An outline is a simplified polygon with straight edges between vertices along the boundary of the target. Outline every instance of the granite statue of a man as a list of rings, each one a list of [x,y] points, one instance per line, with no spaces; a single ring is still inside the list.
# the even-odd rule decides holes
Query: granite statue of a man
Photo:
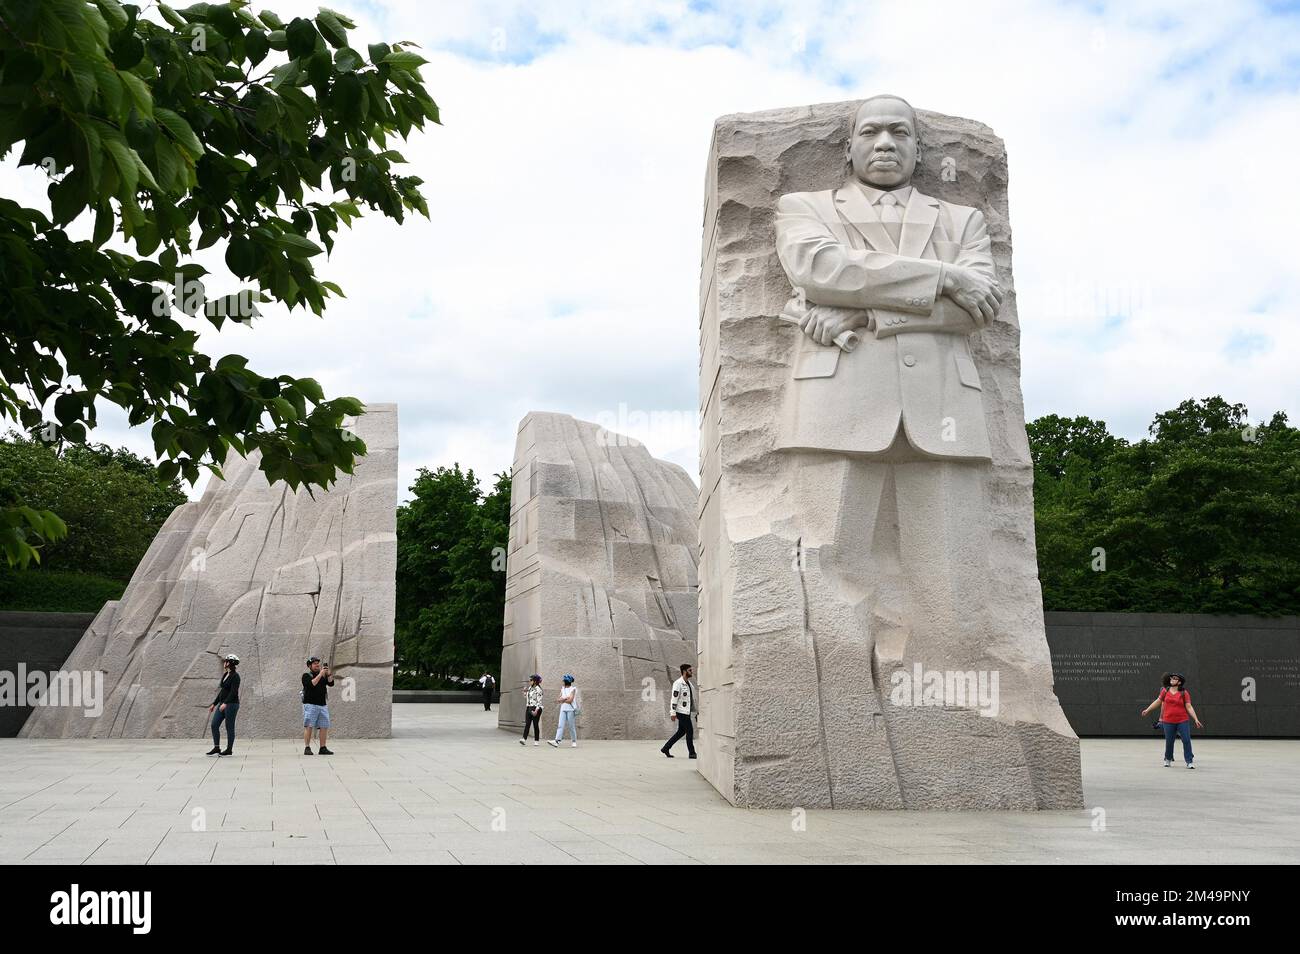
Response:
[[[1077,744],[1052,694],[1037,588],[1010,598],[989,583],[999,572],[999,537],[1007,528],[996,525],[989,427],[972,337],[993,326],[1004,298],[983,212],[926,195],[911,184],[919,155],[917,115],[901,97],[879,95],[860,104],[848,133],[846,181],[830,189],[781,195],[775,211],[776,251],[794,293],[781,316],[802,329],[784,391],[775,449],[789,457],[785,526],[797,541],[795,558],[803,590],[830,804],[847,807],[967,808],[1072,806],[1077,800]],[[1043,763],[1076,760],[1062,783],[1041,781]],[[1040,614],[1024,631],[1006,631],[1006,618]]]
[[[851,175],[837,190],[783,195],[777,207],[777,252],[796,293],[785,314],[800,321],[806,336],[795,362],[785,446],[855,454],[880,454],[895,446],[946,460],[988,460],[990,456],[977,372],[967,337],[993,321],[1003,298],[982,212],[926,196],[910,185],[919,156],[915,115],[909,104],[893,96],[869,98],[857,112],[847,149]],[[876,338],[858,352],[855,345],[862,330]],[[855,350],[852,359],[840,361],[845,342]]]

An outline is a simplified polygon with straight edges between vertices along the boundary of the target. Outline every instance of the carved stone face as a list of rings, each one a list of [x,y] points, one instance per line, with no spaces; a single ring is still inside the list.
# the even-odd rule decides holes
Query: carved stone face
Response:
[[[882,98],[868,101],[860,107],[854,121],[849,144],[849,158],[854,175],[862,182],[877,189],[890,190],[907,185],[912,177],[918,157],[915,115],[907,104],[895,99]]]

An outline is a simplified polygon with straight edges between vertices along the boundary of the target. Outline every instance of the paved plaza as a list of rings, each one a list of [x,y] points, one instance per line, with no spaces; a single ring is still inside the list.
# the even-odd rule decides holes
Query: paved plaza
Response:
[[[209,740],[0,740],[0,863],[107,864],[240,864],[903,863],[1155,863],[1173,843],[1181,863],[1299,863],[1300,857],[1300,741],[1196,739],[1197,771],[1161,767],[1159,740],[1085,740],[1082,745],[1086,811],[1026,813],[806,812],[732,809],[695,771],[683,748],[672,762],[661,757],[654,741],[583,742],[578,749],[520,746],[479,705],[395,705],[392,740],[331,740],[335,757],[303,756],[298,739],[239,741],[235,758],[205,758]]]

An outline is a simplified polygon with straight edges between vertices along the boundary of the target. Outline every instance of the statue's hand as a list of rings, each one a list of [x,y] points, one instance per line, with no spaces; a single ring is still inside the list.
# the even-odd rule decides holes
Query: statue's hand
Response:
[[[994,320],[1005,296],[997,280],[976,269],[955,265],[946,265],[943,292],[971,315],[979,328],[988,327]]]
[[[868,326],[869,320],[868,312],[863,309],[854,309],[823,305],[810,305],[799,325],[807,335],[819,344],[828,346],[835,343],[837,338],[846,332],[855,332]]]

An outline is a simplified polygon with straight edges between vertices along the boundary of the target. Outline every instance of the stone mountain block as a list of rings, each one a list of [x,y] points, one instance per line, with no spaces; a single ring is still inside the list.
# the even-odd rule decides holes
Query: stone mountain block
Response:
[[[25,737],[206,737],[209,707],[218,689],[222,657],[231,652],[240,657],[241,705],[237,719],[237,738],[294,737],[301,729],[300,681],[308,655],[333,662],[336,686],[328,691],[333,730],[342,737],[389,737],[391,730],[396,551],[397,405],[377,404],[346,425],[368,445],[352,475],[341,474],[332,488],[292,491],[282,482],[271,487],[257,468],[258,455],[227,460],[224,480],[213,478],[199,501],[182,505],[169,517],[146,554],[119,602],[106,604],[64,666],[68,669],[105,672],[104,714],[92,719],[77,708],[37,708],[21,731]]]
[[[544,695],[543,733],[554,733],[558,717],[556,700],[564,673],[574,674],[583,702],[578,731],[582,737],[610,739],[655,738],[671,734],[667,695],[682,663],[695,662],[696,598],[696,488],[682,468],[656,459],[639,442],[563,414],[533,412],[521,421],[514,460],[501,678],[500,727],[521,731],[524,719],[523,691],[531,673],[542,675]]]

